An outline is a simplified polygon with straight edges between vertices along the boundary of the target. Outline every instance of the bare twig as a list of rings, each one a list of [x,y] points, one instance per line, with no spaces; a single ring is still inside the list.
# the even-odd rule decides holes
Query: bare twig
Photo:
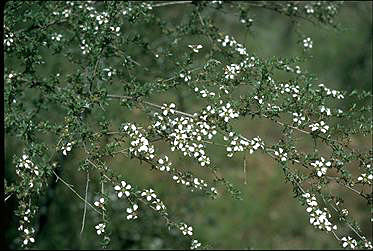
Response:
[[[86,204],[85,202],[84,209],[83,217],[82,221],[82,225],[80,233],[81,235],[84,229],[86,215],[86,211],[87,207],[86,208]],[[86,184],[85,197],[86,202],[87,200],[88,193],[89,177],[89,173],[87,170],[87,180]]]
[[[69,188],[77,197],[83,201],[88,205],[96,212],[99,214],[101,214],[96,208],[81,196],[80,196],[78,192],[76,192],[76,190],[71,187],[73,186],[69,184],[65,181],[59,176],[57,175],[55,171],[53,171],[53,172],[57,179],[56,181],[61,180],[61,182]]]
[[[10,194],[5,198],[4,202],[5,202],[14,194],[12,193]]]
[[[175,1],[173,2],[168,2],[160,3],[152,5],[153,8],[168,6],[172,5],[181,4],[189,4],[193,2],[191,1]]]

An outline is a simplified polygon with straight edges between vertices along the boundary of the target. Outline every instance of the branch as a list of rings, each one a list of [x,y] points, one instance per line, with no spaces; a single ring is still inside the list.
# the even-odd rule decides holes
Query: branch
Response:
[[[71,187],[73,186],[69,184],[56,174],[55,171],[52,171],[56,177],[58,179],[55,181],[61,180],[63,184],[67,186],[73,193],[77,195],[77,197],[83,201],[88,205],[96,212],[99,214],[102,214],[86,200],[80,196],[78,192],[77,192]]]
[[[172,2],[165,2],[152,5],[153,8],[168,6],[172,5],[181,4],[190,4],[193,2],[191,1],[176,1]]]
[[[84,229],[85,221],[86,214],[86,210],[87,208],[85,203],[84,208],[84,210],[82,222],[82,225],[80,233],[81,235]],[[88,193],[89,177],[89,172],[87,172],[87,180],[86,184],[85,197],[86,202],[87,200]]]

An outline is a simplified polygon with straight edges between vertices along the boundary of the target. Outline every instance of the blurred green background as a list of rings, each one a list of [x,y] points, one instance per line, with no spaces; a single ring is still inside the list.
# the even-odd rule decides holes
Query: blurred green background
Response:
[[[225,157],[221,148],[211,147],[208,151],[209,156],[220,169],[219,173],[234,184],[242,191],[243,201],[235,200],[222,190],[220,199],[212,200],[196,193],[187,192],[182,186],[176,184],[134,160],[129,160],[124,157],[112,159],[109,163],[115,172],[123,174],[130,183],[145,188],[153,188],[168,207],[171,216],[183,220],[194,227],[195,238],[217,249],[340,249],[333,236],[315,231],[309,223],[305,210],[292,198],[291,185],[285,184],[282,171],[270,158],[258,152],[247,157],[246,185],[243,169],[243,154],[230,159]],[[330,88],[349,91],[353,89],[372,90],[372,2],[344,2],[336,21],[342,24],[343,30],[338,31],[320,26],[316,27],[305,21],[301,21],[299,29],[313,39],[312,59],[302,64],[301,68],[313,73]],[[50,206],[45,205],[45,200],[40,200],[41,212],[47,212],[48,221],[38,236],[35,249],[83,249],[100,248],[94,228],[99,220],[89,209],[84,233],[79,235],[83,212],[83,203],[61,183],[57,183]],[[246,31],[235,17],[228,14],[215,16],[221,30],[235,37],[237,41],[245,45],[249,53],[254,53],[260,57],[282,56],[287,57],[301,54],[294,28],[289,18],[269,10],[253,9],[250,13],[254,21],[251,32]],[[125,221],[125,206],[113,198],[113,208],[110,212],[112,223],[109,230],[112,231],[110,249],[188,249],[191,243],[177,231],[168,231],[162,219],[149,209],[141,210],[139,219],[131,222]],[[184,87],[161,95],[153,95],[149,100],[158,104],[173,102],[187,112],[194,112],[201,104]],[[236,126],[243,129],[242,134],[249,138],[259,135],[266,142],[280,137],[281,129],[264,120],[251,121],[247,119],[239,122]],[[85,187],[85,173],[76,173],[77,163],[83,153],[82,149],[76,148],[63,163],[62,177],[76,188],[83,195]],[[348,192],[340,191],[347,198],[346,205],[362,226],[363,232],[372,235],[370,214],[365,203]],[[8,182],[15,180],[14,167],[12,163],[12,155],[21,153],[23,146],[12,137],[5,135],[5,177]],[[16,218],[12,211],[17,204],[13,196],[6,204],[5,227],[5,243],[10,248],[14,248],[13,240],[17,234]],[[140,122],[146,122],[145,114],[136,109],[130,113],[113,101],[105,116],[113,118],[113,123],[119,125],[122,121],[118,113],[127,119],[131,118]],[[190,170],[211,181],[207,171],[202,169],[188,159],[177,155],[171,155],[173,163],[181,169]],[[155,14],[169,19],[181,20],[185,12],[193,7],[187,6],[174,6],[171,11],[167,8],[154,9]],[[57,72],[70,71],[68,64],[57,57],[51,57],[48,65],[42,68],[46,75]],[[92,203],[100,187],[91,181],[89,198]],[[347,107],[351,101],[347,98],[335,104],[341,107]],[[163,144],[156,144],[160,152],[168,153],[167,146]],[[356,140],[355,145],[372,143],[368,140]],[[52,117],[56,116],[56,111],[50,108],[48,116]],[[347,229],[341,229],[341,234],[353,236]]]

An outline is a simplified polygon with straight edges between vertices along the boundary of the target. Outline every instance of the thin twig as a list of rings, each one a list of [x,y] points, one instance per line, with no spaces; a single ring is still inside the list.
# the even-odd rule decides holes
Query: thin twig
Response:
[[[6,197],[4,202],[5,202],[14,194],[12,193],[10,194]]]
[[[173,2],[168,2],[160,3],[152,5],[153,8],[168,6],[172,5],[181,4],[189,4],[193,2],[191,1],[175,1]]]
[[[69,184],[65,181],[59,176],[57,175],[55,171],[52,171],[56,177],[58,179],[55,181],[61,180],[63,184],[64,184],[80,199],[90,206],[93,210],[99,214],[101,214],[96,208],[83,198],[79,195],[79,193],[75,191],[72,187],[73,186]]]
[[[86,202],[84,205],[84,210],[82,222],[82,225],[80,233],[81,235],[84,229],[86,215],[86,211],[87,207],[86,206]],[[87,201],[88,192],[89,178],[89,172],[87,172],[87,179],[85,193],[85,200]]]

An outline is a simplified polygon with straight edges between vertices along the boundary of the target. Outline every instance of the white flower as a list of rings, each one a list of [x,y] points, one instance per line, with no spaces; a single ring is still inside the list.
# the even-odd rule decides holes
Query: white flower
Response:
[[[201,243],[197,240],[193,240],[191,244],[190,250],[191,249],[196,249],[201,246]]]
[[[138,208],[138,206],[139,205],[135,204],[131,207],[126,209],[126,211],[128,214],[126,218],[129,220],[132,219],[137,219],[138,217],[136,212]]]
[[[259,99],[258,96],[254,96],[254,99],[256,99],[260,105],[261,104],[263,103],[263,98],[265,97],[261,96]]]
[[[67,156],[67,152],[71,151],[72,147],[72,143],[67,143],[67,145],[62,147],[61,150],[63,150],[63,155]]]
[[[150,201],[154,198],[155,199],[157,197],[156,194],[155,194],[153,189],[148,189],[150,190],[146,190],[141,193],[141,196],[146,197],[147,202],[148,201]]]
[[[194,52],[198,53],[199,51],[199,49],[203,48],[203,46],[199,44],[197,45],[188,45],[188,47],[192,49]]]
[[[329,128],[329,126],[324,123],[326,122],[322,121],[321,120],[320,124],[318,123],[310,124],[309,127],[311,127],[311,130],[314,131],[320,130],[322,133],[326,133]]]
[[[61,34],[53,33],[52,37],[50,38],[53,40],[60,41],[62,37],[62,35]]]
[[[103,71],[106,72],[107,72],[107,76],[110,77],[115,74],[115,70],[113,70],[109,68],[104,68]]]
[[[131,188],[131,185],[126,183],[125,181],[121,181],[121,186],[117,185],[113,188],[119,193],[117,194],[120,199],[123,195],[124,194],[128,197],[130,196],[130,192],[129,192]]]
[[[278,156],[279,156],[279,157],[283,162],[287,160],[287,152],[286,154],[282,148],[279,148],[278,151],[275,151],[275,155]]]
[[[187,234],[191,236],[193,235],[193,229],[190,225],[189,228],[185,223],[181,223],[179,227],[180,230],[182,231],[183,235],[187,235]]]
[[[361,176],[360,175],[357,179],[359,183],[365,183],[371,185],[372,183],[373,178],[373,174],[369,174],[368,177],[366,173],[362,173]]]
[[[308,48],[311,49],[313,45],[313,43],[310,37],[307,37],[307,38],[303,40],[303,44],[306,49]]]
[[[98,235],[100,235],[105,232],[105,227],[107,226],[103,223],[101,223],[95,226],[97,234]]]
[[[232,104],[228,103],[226,105],[221,107],[219,110],[219,117],[223,117],[224,121],[227,122],[232,118],[237,118],[239,117],[239,113],[234,111],[231,107],[231,105]]]
[[[13,39],[14,35],[13,33],[8,33],[10,34],[4,34],[5,38],[4,37],[4,42],[3,44],[9,47],[14,41]]]
[[[330,109],[325,107],[326,106],[322,106],[321,105],[320,110],[323,114],[324,111],[327,115],[327,116],[331,116],[331,112]]]
[[[24,169],[29,171],[34,174],[38,176],[40,174],[39,171],[38,167],[30,160],[28,155],[24,154],[23,154],[17,165],[17,167],[16,171],[17,175],[22,175],[20,169]]]
[[[228,79],[234,79],[237,74],[240,73],[240,69],[241,67],[239,65],[235,64],[230,64],[232,65],[227,65],[225,69],[225,78]]]
[[[293,113],[291,114],[294,116],[293,121],[294,122],[298,124],[299,125],[303,122],[301,121],[305,121],[305,117],[303,116],[301,115],[303,114]]]
[[[164,210],[166,208],[162,201],[161,200],[157,198],[156,200],[152,201],[152,204],[156,205],[155,206],[155,210],[158,211],[162,209]]]
[[[305,5],[306,13],[309,14],[313,14],[314,12],[314,8],[313,10],[312,6],[308,5]]]
[[[189,70],[187,74],[182,73],[178,75],[180,76],[180,77],[184,79],[185,83],[186,82],[191,80],[191,76],[190,75],[189,76],[190,72]]]
[[[105,200],[104,199],[102,196],[99,200],[94,202],[94,205],[98,207],[103,207],[104,205]]]
[[[350,246],[351,249],[353,249],[357,246],[357,242],[354,238],[353,240],[349,235],[346,239],[346,237],[341,238],[342,244],[342,245],[345,249],[348,246]]]
[[[317,176],[320,177],[326,174],[327,170],[327,168],[331,166],[331,162],[329,161],[325,162],[325,160],[322,156],[320,160],[317,160],[314,162],[310,164],[315,167],[317,172]]]

